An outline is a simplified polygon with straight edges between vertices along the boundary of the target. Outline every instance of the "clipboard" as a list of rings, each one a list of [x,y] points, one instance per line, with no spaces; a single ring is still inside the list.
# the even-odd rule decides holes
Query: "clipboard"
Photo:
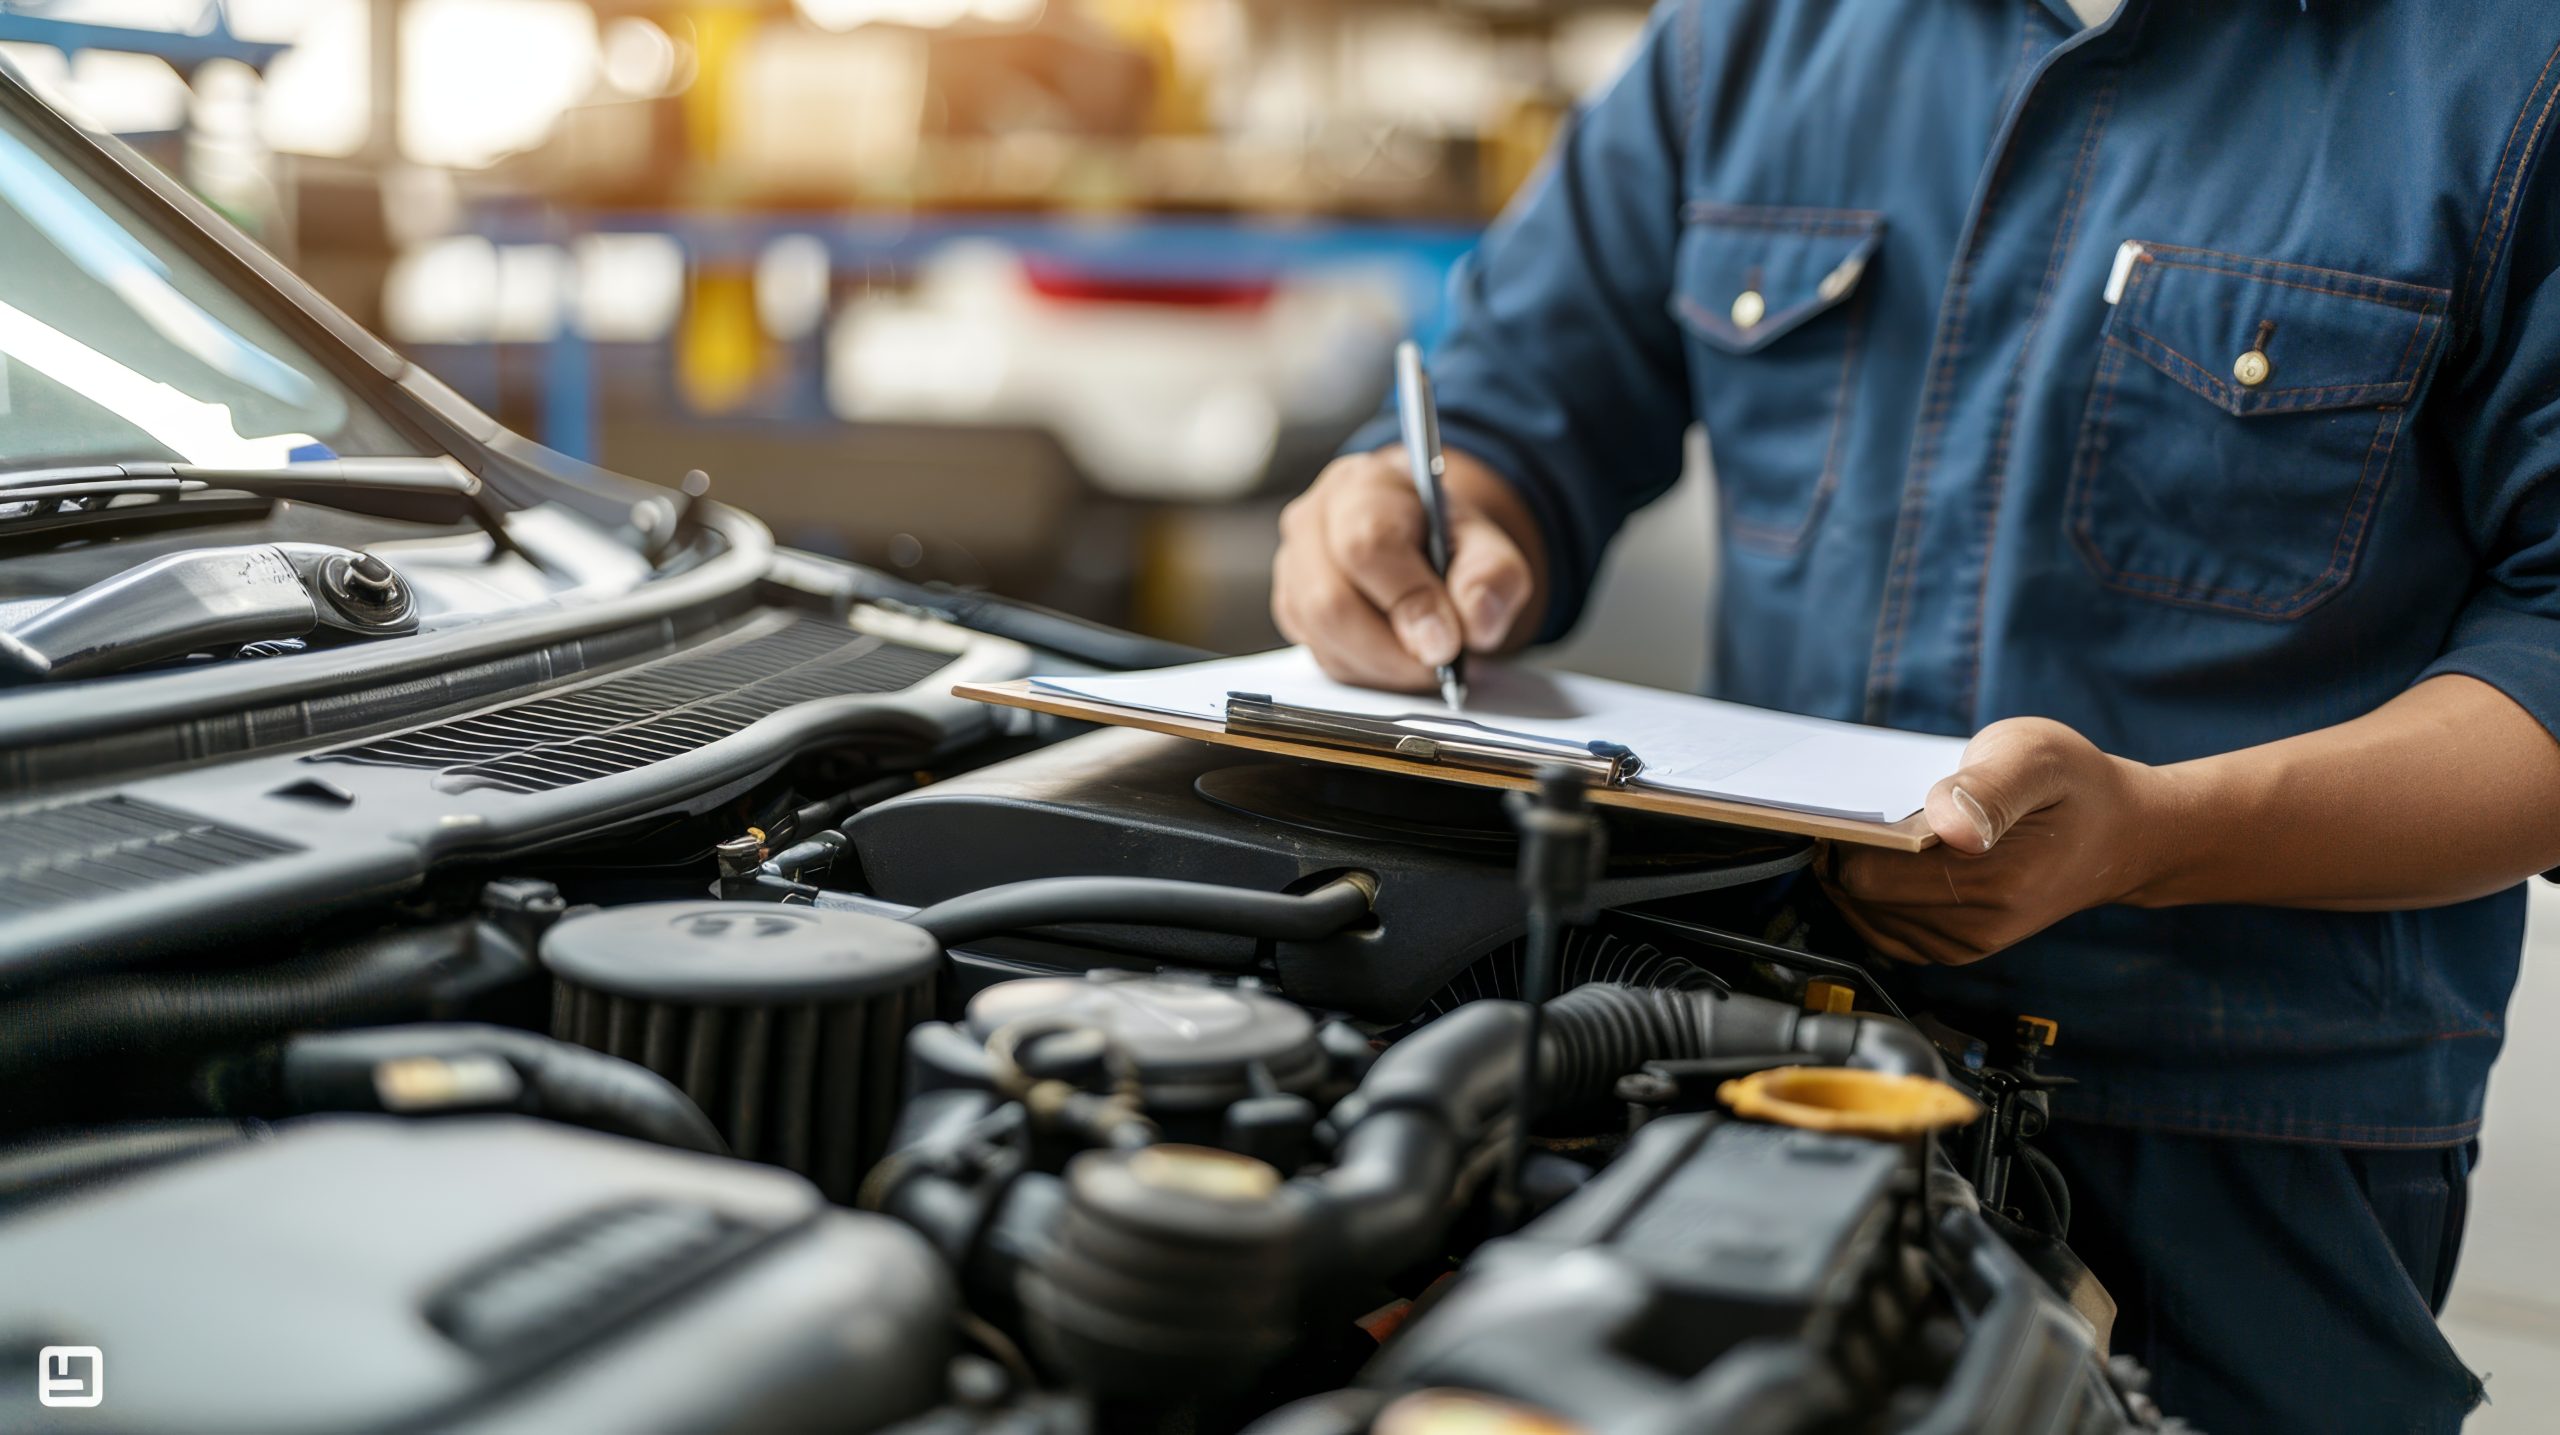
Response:
[[[1704,822],[1908,852],[1920,852],[1938,843],[1921,812],[1893,824],[1877,823],[1623,785],[1639,768],[1635,754],[1600,743],[1580,763],[1561,753],[1471,744],[1436,737],[1420,744],[1386,724],[1344,715],[1289,708],[1249,694],[1230,695],[1227,722],[1125,707],[1037,687],[1028,678],[1003,682],[956,684],[951,692],[963,698],[1096,724],[1134,728],[1230,747],[1465,785],[1516,790],[1532,789],[1536,770],[1561,757],[1595,776],[1588,795],[1594,803]]]

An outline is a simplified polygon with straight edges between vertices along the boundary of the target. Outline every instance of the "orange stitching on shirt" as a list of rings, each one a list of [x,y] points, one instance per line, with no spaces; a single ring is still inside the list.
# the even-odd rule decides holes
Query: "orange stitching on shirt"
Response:
[[[1871,655],[1866,701],[1869,714],[1878,716],[1897,684],[1894,672],[1911,613],[1910,592],[1917,575],[1919,538],[1916,526],[1925,507],[1927,480],[1938,464],[1942,436],[1955,407],[1955,372],[1963,347],[1964,326],[1969,315],[1975,256],[1960,255],[1950,278],[1950,293],[1932,348],[1945,347],[1931,376],[1927,401],[1907,468],[1902,505],[1897,514],[1894,549],[1888,572],[1883,619],[1890,619],[1889,631],[1880,620],[1879,636]],[[2015,151],[2014,146],[2001,158],[1979,214],[1987,218]]]
[[[1955,369],[1963,348],[1963,326],[1968,315],[1975,254],[1961,251],[1954,257],[1929,353],[1928,396],[1906,457],[1904,490],[1896,518],[1876,636],[1871,650],[1862,703],[1870,718],[1880,718],[1898,684],[1899,653],[1908,628],[1911,588],[1916,580],[1920,539],[1917,527],[1925,502],[1926,481],[1939,460],[1938,446],[1953,412]],[[2017,104],[2021,119],[2039,75],[2035,10],[2021,6],[2021,48],[2002,96],[2001,111]],[[1982,228],[1993,212],[2019,149],[2013,128],[1974,211],[1968,239],[1979,248]]]
[[[2072,537],[2083,558],[2103,580],[2115,570],[2097,549],[2094,520],[2096,478],[2111,442],[2112,431],[2108,423],[2124,367],[2124,357],[2133,350],[2110,336],[2102,342],[2102,358],[2091,401],[2096,407],[2095,421],[2084,421],[2080,453],[2076,457],[2071,483]]]
[[[2341,549],[2350,547],[2346,536],[2362,510],[2369,516],[2370,498],[2380,486],[2374,480],[2373,454],[2387,433],[2391,436],[2391,452],[2395,453],[2399,426],[2391,420],[2400,410],[2387,410],[2369,451],[2356,494],[2342,517],[2329,565],[2300,589],[2274,599],[2218,585],[2196,585],[2162,575],[2105,565],[2109,573],[2123,582],[2108,581],[2108,586],[2143,596],[2215,609],[2245,607],[2251,614],[2284,621],[2298,617],[2323,601],[2352,567],[2351,555],[2341,568]],[[2360,550],[2363,534],[2359,531],[2351,549]]]
[[[2239,273],[2227,268],[2171,259],[2155,259],[2160,265],[2233,278],[2249,282],[2325,294],[2431,316],[2441,312],[2448,291],[2426,289],[2422,286],[2406,286],[2432,297],[2419,302],[2405,302],[2382,293],[2361,291],[2285,279],[2272,275]],[[2377,285],[2400,282],[2368,279],[2365,281]]]
[[[1867,291],[1862,288],[1851,295],[1847,315],[1849,330],[1834,409],[1833,426],[1822,470],[1802,521],[1790,528],[1781,523],[1763,523],[1736,516],[1731,520],[1730,530],[1736,542],[1777,555],[1791,555],[1800,551],[1838,482],[1838,460],[1845,445],[1850,394],[1864,337]]]
[[[2492,252],[2503,253],[2512,230],[2524,176],[2524,166],[2519,165],[2515,179],[2509,185],[2498,236]],[[2555,89],[2546,102],[2527,145],[2528,154],[2539,147],[2543,134],[2549,123],[2555,104],[2560,104],[2560,89]],[[2487,276],[2485,272],[2481,277],[2484,299]],[[2555,51],[2555,58],[2560,58],[2560,51]],[[2489,272],[2494,274],[2494,265]]]
[[[2024,389],[2024,375],[2037,337],[2058,291],[2061,271],[2075,240],[2099,143],[2110,121],[2118,96],[2118,83],[2111,77],[2098,92],[2071,175],[2040,288],[2021,341],[2000,425],[1991,448],[1980,505],[1982,512],[1982,544],[1976,605],[1965,649],[1966,675],[1961,702],[1963,712],[1973,713],[1979,701],[1982,635],[1986,623],[1999,515]]]
[[[2247,615],[2279,620],[2298,618],[2327,599],[2353,570],[2355,555],[2361,551],[2371,511],[2394,457],[2405,410],[2387,406],[2370,446],[2355,495],[2342,517],[2328,566],[2292,593],[2271,599],[2218,585],[2196,585],[2162,575],[2117,567],[2095,551],[2093,531],[2082,551],[2099,568],[2102,585],[2144,597],[2225,611],[2244,609]],[[2084,513],[2081,528],[2087,533],[2094,515]],[[2094,489],[2095,465],[2087,477],[2088,486]]]
[[[2503,179],[2512,161],[2518,158],[2517,141],[2524,129],[2525,116],[2530,110],[2532,98],[2550,80],[2555,66],[2560,66],[2560,48],[2555,48],[2524,100],[2491,180],[2490,204],[2484,207],[2482,222],[2468,260],[2464,286],[2466,294],[2476,283],[2481,289],[2478,302],[2485,302],[2485,288],[2496,266],[2481,267],[2482,257],[2487,253],[2486,242],[2493,219],[2511,220],[2521,187],[2523,164],[2516,164],[2516,178],[2511,184]],[[2536,141],[2550,113],[2552,99],[2546,99],[2542,119],[2535,126]],[[2507,190],[2502,202],[2497,196],[2502,184]],[[2505,229],[2501,228],[2500,246],[2504,245]],[[2554,90],[2552,98],[2560,100],[2560,90]]]
[[[2293,262],[2173,244],[2144,242],[2145,256],[2163,264],[2209,272],[2232,273],[2236,270],[2268,269],[2320,275],[2380,289],[2404,291],[2412,295],[2428,297],[2440,304],[2450,302],[2453,291],[2415,282]],[[2186,254],[2225,261],[2222,265],[2202,264],[2160,256]],[[2375,301],[2405,308],[2414,306],[2377,295]],[[2269,282],[2282,282],[2269,275]]]
[[[2422,322],[2411,325],[2411,332],[2394,373],[2413,386],[2422,370],[2422,366],[2413,366],[2411,361],[2417,350],[2419,339],[2429,326]],[[2444,326],[2438,325],[2439,330]]]
[[[2414,388],[2414,378],[2368,383],[2294,387],[2252,392],[2245,397],[2262,400],[2253,407],[2242,407],[2227,382],[2156,335],[2128,321],[2126,330],[2162,350],[2162,358],[2193,371],[2196,380],[2191,383],[2174,373],[2166,375],[2226,411],[2237,415],[2294,413],[2324,402],[2408,402]],[[2147,360],[2153,356],[2135,351]]]

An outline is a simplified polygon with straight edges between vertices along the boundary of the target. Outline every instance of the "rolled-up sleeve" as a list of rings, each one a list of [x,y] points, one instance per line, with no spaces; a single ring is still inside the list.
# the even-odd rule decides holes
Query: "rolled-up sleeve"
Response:
[[[2500,298],[2484,307],[2477,350],[2465,367],[2471,378],[2452,438],[2461,481],[2459,502],[2479,563],[2476,586],[2451,627],[2441,653],[2422,675],[2463,674],[2496,686],[2560,738],[2560,183],[2546,181],[2525,191],[2522,231],[2491,292]]]
[[[1606,546],[1628,516],[1676,483],[1688,414],[1681,340],[1666,307],[1678,237],[1682,47],[1695,41],[1681,5],[1659,11],[1625,71],[1569,125],[1544,170],[1452,274],[1450,327],[1430,358],[1445,447],[1482,459],[1518,491],[1546,537],[1553,597],[1539,639],[1558,638],[1575,623]],[[1392,406],[1353,437],[1347,451],[1373,450],[1396,439]]]

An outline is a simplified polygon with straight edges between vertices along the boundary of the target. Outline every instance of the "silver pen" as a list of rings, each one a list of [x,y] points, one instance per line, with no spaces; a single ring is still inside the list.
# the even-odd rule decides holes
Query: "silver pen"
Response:
[[[1407,339],[1396,350],[1396,380],[1400,426],[1412,477],[1426,514],[1426,550],[1433,572],[1445,579],[1450,561],[1449,527],[1443,478],[1445,466],[1434,396],[1418,344]],[[1436,675],[1443,700],[1452,711],[1463,709],[1466,696],[1463,649],[1452,661],[1437,668]]]

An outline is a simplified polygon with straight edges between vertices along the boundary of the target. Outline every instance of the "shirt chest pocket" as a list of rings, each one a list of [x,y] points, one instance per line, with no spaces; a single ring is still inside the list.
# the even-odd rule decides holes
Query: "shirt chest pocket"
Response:
[[[2066,517],[2072,542],[2093,572],[2110,587],[2148,597],[2278,620],[2306,614],[2351,578],[2403,430],[2440,346],[2449,295],[2445,290],[2323,269],[2142,243],[2121,253],[2096,374],[2075,452]]]
[[[1738,548],[1790,555],[1803,547],[1838,480],[1865,319],[1860,286],[1882,240],[1883,218],[1861,211],[1693,203],[1685,207],[1669,307],[1685,333],[1695,408],[1709,435],[1726,536]]]

